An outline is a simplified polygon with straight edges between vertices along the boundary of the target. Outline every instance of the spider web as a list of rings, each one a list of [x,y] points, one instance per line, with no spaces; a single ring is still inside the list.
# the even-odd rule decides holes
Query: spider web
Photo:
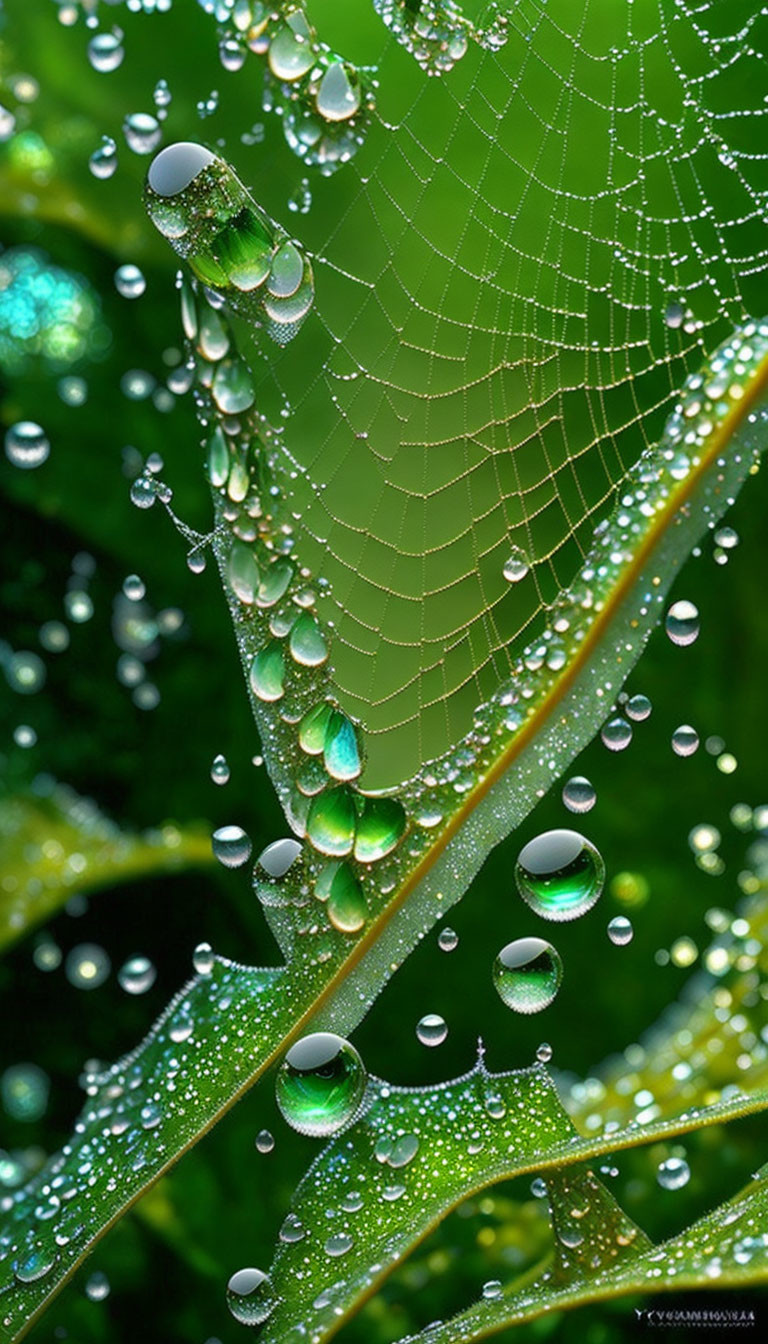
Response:
[[[265,345],[266,380],[290,412],[284,431],[302,562],[330,583],[320,611],[334,623],[334,679],[340,701],[365,727],[369,762],[364,784],[378,788],[402,780],[470,728],[473,710],[513,669],[545,608],[573,580],[598,522],[646,445],[657,442],[682,380],[745,314],[765,311],[768,49],[767,11],[743,0],[521,0],[509,8],[509,41],[496,53],[473,44],[450,73],[431,79],[359,3],[309,6],[321,37],[350,59],[378,66],[377,110],[363,149],[336,176],[311,183],[315,201],[295,230],[315,258],[316,308],[297,339],[281,355]],[[530,563],[526,577],[512,585],[504,578],[504,561],[519,548]]]

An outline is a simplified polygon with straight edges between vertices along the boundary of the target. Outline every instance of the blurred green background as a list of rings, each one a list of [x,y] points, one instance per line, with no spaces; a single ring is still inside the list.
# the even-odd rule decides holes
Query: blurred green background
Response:
[[[126,828],[238,822],[258,849],[284,831],[250,716],[225,605],[215,572],[189,573],[184,544],[160,509],[139,513],[128,496],[134,454],[160,453],[179,515],[203,531],[211,519],[192,408],[184,397],[129,399],[120,388],[127,370],[146,370],[157,393],[181,355],[173,260],[143,219],[139,194],[146,161],[122,148],[116,178],[99,183],[85,166],[102,133],[116,137],[127,105],[148,109],[158,77],[174,89],[167,138],[198,132],[238,141],[243,125],[261,122],[251,65],[223,79],[213,57],[213,27],[195,4],[179,5],[170,16],[134,16],[119,10],[130,58],[107,79],[90,72],[84,58],[86,30],[57,23],[54,4],[16,2],[6,20],[2,75],[24,133],[0,145],[3,264],[28,247],[84,279],[100,304],[95,346],[69,365],[31,354],[22,368],[7,354],[0,407],[3,428],[24,417],[44,424],[52,445],[49,461],[27,473],[2,458],[2,639],[15,649],[35,650],[47,663],[46,687],[32,697],[0,692],[0,747],[7,790],[20,790],[43,771],[90,797]],[[482,1035],[491,1070],[527,1065],[542,1038],[553,1044],[555,1066],[576,1077],[640,1036],[681,989],[690,971],[657,958],[683,935],[706,947],[705,912],[714,905],[733,909],[751,835],[740,834],[728,821],[732,806],[764,802],[768,625],[765,614],[765,529],[768,483],[762,473],[750,480],[726,520],[740,540],[722,565],[709,537],[681,575],[672,596],[694,600],[703,616],[699,640],[682,650],[657,631],[626,691],[648,694],[655,708],[626,751],[615,754],[596,741],[572,766],[596,785],[599,802],[580,825],[606,858],[607,895],[586,918],[557,930],[566,976],[555,1006],[533,1020],[512,1016],[494,993],[489,970],[498,947],[530,930],[510,879],[517,848],[542,829],[571,823],[557,789],[543,800],[524,828],[491,856],[464,902],[448,917],[460,944],[448,955],[427,939],[384,991],[354,1038],[370,1071],[402,1085],[435,1081],[467,1071]],[[38,933],[22,939],[0,962],[4,1030],[0,1069],[32,1060],[52,1081],[46,1114],[30,1122],[0,1112],[0,1148],[33,1167],[65,1140],[82,1100],[76,1081],[86,1058],[112,1059],[134,1045],[189,972],[192,949],[202,939],[240,962],[272,965],[278,957],[246,875],[212,869],[121,886],[57,916],[45,930],[63,953],[85,941],[105,947],[114,973],[90,993],[71,986],[61,968],[45,973],[32,961]],[[243,1334],[224,1308],[224,1283],[241,1264],[266,1265],[291,1192],[316,1150],[279,1121],[266,1080],[115,1229],[31,1337],[122,1344],[140,1331],[150,1341],[236,1341]],[[527,1186],[514,1184],[453,1216],[345,1333],[350,1341],[386,1342],[466,1304],[484,1280],[524,1267],[541,1238]],[[654,1237],[670,1234],[737,1188],[763,1158],[759,1118],[687,1142],[692,1179],[684,1191],[662,1192],[654,1182],[659,1150],[626,1155],[611,1186],[629,1213]],[[124,577],[135,571],[146,582],[146,622],[168,608],[184,613],[179,628],[160,639],[146,670],[160,697],[155,709],[140,708],[115,673],[126,646],[119,596]],[[530,1326],[521,1336],[590,1342],[633,1337],[637,1328],[627,1303]],[[76,556],[92,556],[92,619],[69,624],[71,644],[64,653],[43,652],[40,625],[61,619]],[[298,168],[269,127],[257,161],[275,194],[287,197]],[[711,876],[695,866],[687,835],[701,821],[721,829],[723,872]],[[151,958],[159,974],[148,993],[132,998],[120,988],[113,970],[137,952]],[[450,1027],[446,1044],[432,1051],[417,1042],[415,1024],[425,1012],[442,1013]],[[117,294],[112,274],[125,261],[140,265],[148,286],[138,302]],[[647,901],[631,909],[611,892],[611,880],[628,871],[647,886]],[[703,745],[689,760],[671,753],[670,734],[680,722],[695,725]],[[225,89],[215,121],[199,123],[195,107],[206,80]],[[611,946],[604,926],[617,912],[631,915],[636,935],[628,948]],[[81,406],[61,399],[60,378],[84,378],[88,396]],[[84,1287],[95,1269],[107,1273],[112,1293],[93,1302]],[[210,762],[221,751],[232,769],[226,788],[210,781]],[[40,94],[28,105],[18,98],[19,75],[39,80]],[[275,1133],[274,1151],[261,1155],[253,1140],[263,1126]],[[13,742],[18,725],[31,725],[38,741],[26,749]],[[723,752],[737,763],[723,773]]]

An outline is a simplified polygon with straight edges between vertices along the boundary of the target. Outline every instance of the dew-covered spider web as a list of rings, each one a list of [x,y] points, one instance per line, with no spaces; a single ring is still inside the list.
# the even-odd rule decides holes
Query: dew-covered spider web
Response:
[[[249,55],[250,81],[240,120],[264,119],[238,140],[190,128],[228,158],[258,202],[298,240],[315,267],[315,303],[299,334],[284,348],[240,322],[239,337],[259,378],[258,407],[281,432],[297,555],[319,596],[318,613],[332,625],[333,688],[343,708],[363,725],[368,762],[363,782],[367,788],[394,786],[469,730],[473,711],[510,674],[560,591],[571,583],[626,473],[661,432],[683,380],[744,316],[768,311],[767,11],[751,0],[505,0],[491,11],[477,0],[315,0],[276,6],[276,23],[299,11],[326,46],[361,70],[375,102],[354,155],[327,176],[292,153],[271,110],[276,82],[267,75],[263,114],[258,100],[265,61]],[[226,34],[259,31],[267,7],[252,0],[200,0]],[[436,17],[450,35],[428,72],[414,56],[415,36]]]
[[[316,305],[299,337],[282,353],[265,340],[266,376],[288,408],[285,445],[302,470],[294,482],[301,558],[331,585],[323,613],[334,622],[333,673],[341,704],[365,726],[370,786],[395,783],[468,729],[473,708],[509,673],[545,606],[571,581],[623,473],[660,434],[681,380],[746,312],[759,315],[767,308],[766,10],[748,0],[523,0],[508,7],[508,42],[496,52],[473,43],[447,74],[428,77],[362,2],[308,7],[321,36],[348,59],[378,66],[377,106],[363,148],[333,177],[311,179],[312,206],[293,226],[315,259]],[[277,214],[280,207],[255,180],[254,193]]]

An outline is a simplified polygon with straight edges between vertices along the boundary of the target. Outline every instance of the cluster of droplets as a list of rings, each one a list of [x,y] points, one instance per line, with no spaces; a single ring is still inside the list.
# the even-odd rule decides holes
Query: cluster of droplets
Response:
[[[278,224],[271,220],[246,190],[227,163],[199,144],[180,142],[166,147],[150,165],[145,194],[148,211],[153,223],[186,262],[197,279],[228,301],[231,307],[253,322],[264,325],[272,339],[282,346],[295,337],[314,301],[314,279],[310,260]],[[252,403],[252,385],[248,394],[236,385],[235,370],[226,379],[221,369],[218,376],[231,384],[224,409],[234,415]]]
[[[255,0],[240,0],[217,16],[220,22],[220,57],[225,70],[241,69],[249,50],[263,58],[265,64],[264,109],[279,113],[287,144],[306,163],[327,176],[352,157],[363,142],[374,104],[373,81],[369,71],[359,70],[320,42],[303,6],[295,0],[283,0],[270,4]],[[208,0],[198,0],[206,10],[212,8]]]
[[[409,0],[374,0],[374,7],[386,25],[428,75],[445,75],[466,53],[471,40],[493,50],[498,50],[506,43],[508,35],[508,16],[496,5],[488,5],[486,17],[482,25],[477,25],[464,15],[456,0],[427,0],[415,5]]]
[[[371,879],[371,866],[396,850],[406,830],[406,811],[398,799],[365,795],[357,784],[364,764],[360,730],[333,700],[329,678],[330,636],[317,610],[320,588],[296,561],[288,489],[274,432],[256,410],[254,385],[249,370],[234,352],[230,331],[222,310],[186,280],[181,281],[182,323],[192,350],[192,372],[199,417],[205,429],[206,473],[217,505],[213,546],[222,571],[253,699],[267,750],[282,780],[283,799],[296,832],[309,842],[304,848],[295,840],[277,842],[262,853],[256,872],[256,890],[275,922],[316,936],[314,957],[325,958],[329,953],[324,934],[333,929],[351,937],[359,933],[371,917],[370,901],[380,896],[382,885]],[[225,827],[214,836],[214,851],[223,863],[246,863],[251,845],[238,827]],[[202,553],[196,544],[189,560]],[[292,905],[296,918],[285,914]]]

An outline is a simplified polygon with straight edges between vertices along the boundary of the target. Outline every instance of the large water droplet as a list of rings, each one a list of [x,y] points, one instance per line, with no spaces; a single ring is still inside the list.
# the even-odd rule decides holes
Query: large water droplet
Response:
[[[4,442],[5,452],[8,459],[14,466],[24,469],[33,469],[42,465],[48,458],[50,451],[50,443],[43,429],[33,421],[18,421],[6,431]]]
[[[236,825],[225,825],[215,830],[212,837],[212,847],[214,855],[225,867],[236,868],[245,864],[251,856],[252,843],[250,838],[242,828]]]
[[[231,1276],[227,1285],[226,1300],[231,1314],[239,1323],[252,1326],[262,1324],[274,1309],[275,1301],[272,1292],[271,1282],[267,1274],[257,1268],[249,1267],[238,1271]]]
[[[328,720],[324,742],[324,760],[325,768],[332,777],[341,781],[349,781],[358,777],[362,769],[355,728],[348,718],[339,711],[333,709]]]
[[[97,33],[88,42],[88,58],[93,69],[101,73],[108,73],[117,69],[123,61],[124,55],[124,49],[122,45],[122,34],[117,29],[112,32]]]
[[[563,803],[570,812],[577,813],[586,813],[593,807],[596,801],[596,789],[586,777],[576,776],[568,780],[563,787],[562,794]]]
[[[361,885],[348,865],[342,863],[335,866],[336,870],[332,875],[328,886],[327,903],[328,914],[333,926],[345,933],[357,933],[363,926],[367,917],[367,905]],[[320,894],[318,881],[316,892]]]
[[[503,1002],[514,1011],[526,1014],[536,1013],[549,1006],[557,994],[562,978],[563,968],[560,956],[554,947],[544,940],[532,936],[512,941],[500,951],[495,960],[493,970],[494,984]]]
[[[250,668],[250,684],[256,696],[262,701],[271,702],[279,700],[284,695],[284,678],[285,668],[284,657],[281,645],[276,641],[272,641],[255,655]]]
[[[670,1157],[660,1163],[657,1172],[657,1181],[662,1188],[668,1190],[677,1190],[685,1186],[690,1178],[690,1169],[688,1164],[682,1157]]]
[[[287,873],[302,850],[302,844],[294,838],[288,837],[270,843],[260,854],[258,862],[265,872],[273,878],[277,879],[281,878]]]
[[[328,658],[328,645],[318,623],[309,613],[302,613],[296,620],[291,629],[289,640],[290,651],[293,658],[302,665],[314,667],[322,664]]]
[[[361,104],[361,92],[360,83],[354,68],[340,61],[334,61],[327,68],[320,82],[316,96],[317,111],[328,121],[343,121],[355,115]]]
[[[676,728],[673,733],[671,739],[672,748],[676,755],[683,757],[688,757],[697,751],[699,744],[699,735],[692,726],[685,724]]]
[[[314,847],[322,853],[332,856],[345,856],[352,851],[355,835],[356,814],[353,798],[348,789],[342,786],[330,790],[315,797],[310,806],[307,821],[307,835]]]
[[[367,1078],[360,1055],[350,1043],[334,1034],[321,1032],[303,1038],[289,1050],[278,1070],[276,1081],[276,1100],[283,1117],[298,1132],[312,1136],[326,1136],[336,1133],[350,1121],[357,1111],[364,1096]]]
[[[448,1028],[444,1019],[439,1014],[426,1014],[417,1022],[416,1034],[420,1043],[429,1047],[437,1047],[446,1040],[448,1033]]]
[[[395,799],[387,798],[366,798],[357,825],[357,831],[354,850],[355,856],[359,861],[368,863],[373,862],[386,855],[395,848],[404,832],[406,823],[405,813],[401,803]]]
[[[148,183],[152,190],[161,196],[172,197],[184,190],[216,157],[203,146],[193,142],[178,142],[162,150],[153,161],[149,168]]]
[[[593,906],[601,894],[605,875],[604,863],[596,847],[578,833],[571,830],[559,829],[543,833],[527,844],[519,854],[515,874],[518,890],[528,904],[536,913],[549,920],[560,922],[580,917]]]
[[[680,600],[671,605],[665,617],[665,627],[670,640],[678,646],[687,646],[694,642],[698,636],[700,628],[700,621],[698,609],[694,604],[686,600]]]
[[[315,62],[315,56],[311,33],[305,16],[299,9],[288,15],[286,22],[277,29],[269,47],[268,56],[269,67],[277,79],[288,82],[296,81],[309,72]]]
[[[632,741],[633,731],[632,726],[620,715],[609,720],[601,730],[601,737],[604,744],[609,750],[617,752],[626,749]]]

